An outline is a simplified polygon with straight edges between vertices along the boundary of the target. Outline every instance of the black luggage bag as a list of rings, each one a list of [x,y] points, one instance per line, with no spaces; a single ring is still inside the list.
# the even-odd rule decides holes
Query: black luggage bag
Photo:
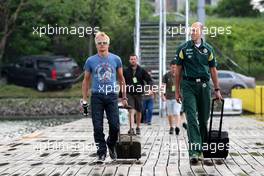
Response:
[[[209,130],[207,142],[207,147],[203,151],[204,158],[226,158],[228,155],[229,145],[229,141],[228,132],[226,131],[222,131],[223,114],[224,106],[224,100],[221,100],[221,112],[220,121],[219,130],[212,130],[213,114],[214,108],[214,104],[217,99],[213,99],[212,103],[211,112],[211,116]]]
[[[117,159],[137,159],[141,158],[141,145],[139,136],[128,134],[120,134],[119,132],[119,135],[116,147],[117,157]],[[121,108],[129,109],[132,107],[118,107]],[[129,119],[129,124],[131,130],[131,123]]]

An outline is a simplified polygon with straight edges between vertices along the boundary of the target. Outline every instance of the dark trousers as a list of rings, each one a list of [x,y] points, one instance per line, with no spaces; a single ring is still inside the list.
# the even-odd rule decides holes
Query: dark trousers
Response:
[[[144,110],[144,114],[143,112],[144,116],[144,122],[149,123],[151,123],[152,119],[153,107],[154,102],[154,98],[150,97],[149,97],[145,99],[144,98],[143,104]]]
[[[209,118],[210,108],[210,86],[209,82],[203,83],[198,83],[190,81],[182,80],[181,83],[182,92],[183,96],[183,101],[184,111],[185,111],[188,123],[188,127],[189,149],[189,154],[190,156],[201,153],[202,151],[202,147],[204,142],[206,142],[207,136],[207,123]]]
[[[100,155],[106,154],[107,149],[106,144],[109,146],[115,146],[118,138],[119,126],[118,100],[118,96],[115,94],[110,94],[106,95],[98,93],[93,93],[91,97],[91,105],[92,119],[94,131],[94,138],[97,148],[97,154]],[[103,122],[104,110],[106,113],[109,126],[109,135],[107,139],[107,141],[105,141],[105,135],[103,131],[104,130],[103,126]]]

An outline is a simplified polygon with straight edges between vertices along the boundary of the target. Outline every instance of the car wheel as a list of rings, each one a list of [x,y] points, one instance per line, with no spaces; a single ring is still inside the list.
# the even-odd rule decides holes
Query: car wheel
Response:
[[[241,89],[246,88],[244,86],[240,85],[236,85],[231,88],[233,89]]]
[[[38,78],[36,85],[36,89],[41,92],[44,92],[46,89],[46,84],[44,79],[40,78],[39,80]]]

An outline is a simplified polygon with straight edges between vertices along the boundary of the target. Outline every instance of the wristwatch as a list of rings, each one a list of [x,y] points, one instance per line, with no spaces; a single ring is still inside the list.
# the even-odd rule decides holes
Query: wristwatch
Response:
[[[127,97],[123,97],[122,100],[128,100],[128,98]]]
[[[220,88],[216,88],[213,90],[217,91],[220,91]]]

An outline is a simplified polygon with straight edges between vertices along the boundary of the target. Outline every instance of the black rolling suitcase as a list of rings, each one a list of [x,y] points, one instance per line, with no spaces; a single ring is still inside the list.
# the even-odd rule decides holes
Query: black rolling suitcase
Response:
[[[137,159],[141,158],[141,145],[139,136],[127,134],[120,134],[119,132],[119,135],[116,147],[117,157],[117,159]],[[132,107],[118,107],[121,108],[129,109]],[[131,123],[129,119],[129,124],[131,130]]]
[[[220,121],[219,130],[212,130],[213,112],[214,108],[214,104],[217,99],[213,99],[212,103],[211,112],[211,116],[209,129],[207,142],[207,146],[203,151],[204,158],[226,158],[228,155],[229,145],[229,141],[228,132],[226,131],[222,131],[223,114],[224,106],[224,100],[221,100],[221,112]]]

